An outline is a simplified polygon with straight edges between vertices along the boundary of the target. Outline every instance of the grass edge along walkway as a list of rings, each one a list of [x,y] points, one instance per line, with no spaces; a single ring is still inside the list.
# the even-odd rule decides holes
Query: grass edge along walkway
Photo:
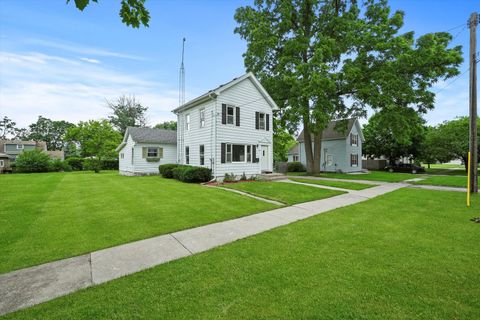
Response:
[[[360,190],[356,194],[346,193],[335,197],[303,203],[235,219],[177,232],[101,250],[87,255],[62,260],[38,266],[19,270],[6,274],[0,275],[0,315],[8,313],[59,297],[75,291],[114,279],[184,257],[209,250],[213,248],[281,226],[339,208],[368,200],[375,197],[401,188],[406,185],[393,183],[364,190],[365,196]]]

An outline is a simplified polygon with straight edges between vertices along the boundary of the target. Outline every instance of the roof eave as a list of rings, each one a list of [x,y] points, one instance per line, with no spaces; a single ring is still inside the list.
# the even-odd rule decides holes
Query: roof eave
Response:
[[[194,107],[204,102],[215,99],[218,95],[215,91],[211,91],[190,101],[183,105],[172,110],[173,113],[178,114],[184,111]]]

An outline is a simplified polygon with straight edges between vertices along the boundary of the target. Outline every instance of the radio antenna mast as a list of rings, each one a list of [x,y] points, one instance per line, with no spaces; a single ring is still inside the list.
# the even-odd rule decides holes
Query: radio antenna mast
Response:
[[[186,40],[184,36],[182,44],[182,56],[180,69],[179,84],[179,106],[183,105],[185,102],[185,76],[184,57],[184,52],[185,42]]]

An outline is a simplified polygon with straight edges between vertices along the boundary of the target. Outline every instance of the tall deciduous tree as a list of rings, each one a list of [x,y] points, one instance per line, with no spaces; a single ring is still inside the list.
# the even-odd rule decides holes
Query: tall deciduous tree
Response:
[[[366,105],[379,109],[391,106],[413,107],[422,112],[434,106],[434,94],[428,90],[436,81],[458,75],[458,67],[462,60],[460,47],[447,48],[453,36],[445,32],[427,34],[416,39],[413,32],[399,34],[399,30],[403,25],[404,12],[399,11],[392,13],[386,0],[349,1],[345,0],[256,0],[253,7],[247,6],[237,9],[235,16],[238,26],[234,31],[247,41],[247,50],[244,56],[246,68],[255,73],[280,107],[282,117],[295,126],[303,125],[308,172],[318,172],[320,168],[321,134],[331,119],[365,115]]]
[[[23,139],[26,132],[26,129],[16,127],[16,122],[6,116],[4,116],[0,121],[0,139],[6,140],[7,139]]]
[[[149,25],[150,15],[148,10],[144,7],[145,0],[121,0],[121,8],[119,14],[121,18],[123,23],[134,28],[138,28],[142,25],[148,27]],[[74,0],[75,5],[81,12],[92,2],[98,3],[98,0]],[[71,0],[67,0],[68,4]]]
[[[75,126],[75,125],[64,120],[54,121],[48,118],[41,116],[39,116],[36,123],[31,124],[29,127],[28,139],[38,141],[45,141],[47,146],[47,150],[62,150],[65,146],[65,135],[68,129]]]
[[[163,122],[158,124],[154,126],[154,128],[161,129],[176,130],[177,128],[177,122],[175,121],[165,121]]]
[[[111,101],[107,100],[107,107],[112,110],[112,114],[108,118],[111,124],[123,135],[125,132],[128,126],[132,126],[136,127],[141,126],[145,126],[147,122],[146,115],[147,107],[142,106],[140,102],[138,102],[134,96],[127,96],[123,95],[115,101]]]
[[[363,132],[365,139],[362,149],[364,155],[374,157],[386,156],[389,160],[392,165],[398,158],[403,157],[417,158],[421,153],[422,144],[425,139],[425,123],[424,119],[420,117],[416,111],[410,108],[396,107],[388,107],[374,114],[369,120],[368,124],[364,126]]]
[[[77,144],[80,149],[81,157],[93,157],[99,161],[106,159],[114,159],[117,155],[115,151],[116,147],[120,144],[122,137],[119,132],[117,132],[107,120],[103,120],[99,121],[95,120],[90,120],[85,122],[81,122],[76,126],[69,129],[66,136],[67,141]]]

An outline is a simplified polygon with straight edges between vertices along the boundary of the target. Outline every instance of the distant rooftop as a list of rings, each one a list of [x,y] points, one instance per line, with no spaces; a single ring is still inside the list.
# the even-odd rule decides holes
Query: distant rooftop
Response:
[[[176,130],[159,129],[155,128],[135,127],[128,127],[127,129],[132,138],[135,142],[144,143],[159,143],[172,144],[176,144],[177,140],[177,134]]]

